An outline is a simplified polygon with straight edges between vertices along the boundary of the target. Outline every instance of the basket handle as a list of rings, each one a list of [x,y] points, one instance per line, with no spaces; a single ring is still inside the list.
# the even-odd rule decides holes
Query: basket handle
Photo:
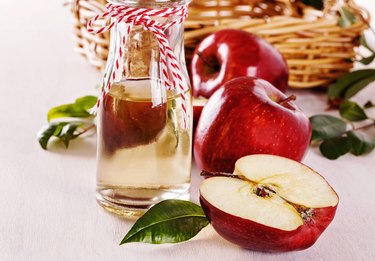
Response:
[[[369,12],[366,8],[359,6],[354,2],[356,1],[351,0],[347,0],[346,2],[347,6],[355,12],[355,14],[359,16],[368,27],[370,27],[371,16]]]

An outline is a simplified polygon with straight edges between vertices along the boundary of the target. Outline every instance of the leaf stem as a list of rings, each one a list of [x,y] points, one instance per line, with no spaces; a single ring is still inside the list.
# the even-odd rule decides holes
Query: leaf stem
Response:
[[[348,122],[351,126],[352,130],[355,130],[356,128],[353,122],[349,121]]]
[[[96,126],[95,124],[91,124],[90,126],[84,129],[79,133],[76,135],[77,137],[87,132],[92,129]]]
[[[372,123],[359,127],[355,128],[357,127],[354,127],[353,123],[351,123],[353,127],[353,130],[360,130],[367,129],[371,127],[375,127],[375,119]]]
[[[202,170],[200,174],[201,176],[208,177],[225,177],[241,179],[242,178],[238,175],[233,174],[229,173],[221,172],[211,172],[203,170]]]

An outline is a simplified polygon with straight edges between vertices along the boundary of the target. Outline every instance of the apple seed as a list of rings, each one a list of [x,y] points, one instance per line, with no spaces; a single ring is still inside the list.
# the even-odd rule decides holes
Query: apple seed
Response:
[[[268,187],[263,185],[258,184],[254,191],[254,192],[256,195],[264,198],[265,197],[270,197],[274,194],[276,194],[276,192]]]

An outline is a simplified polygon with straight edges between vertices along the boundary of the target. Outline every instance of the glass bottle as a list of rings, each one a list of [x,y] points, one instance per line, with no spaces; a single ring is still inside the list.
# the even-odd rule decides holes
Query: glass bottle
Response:
[[[182,111],[183,100],[177,90],[166,89],[161,72],[160,53],[158,42],[153,32],[146,30],[141,26],[133,26],[125,41],[123,62],[119,66],[122,75],[117,75],[99,108],[98,115],[97,180],[97,202],[106,209],[119,215],[138,217],[154,204],[162,200],[175,198],[188,199],[189,195],[192,150],[192,113],[190,85],[185,63],[183,37],[183,23],[177,23],[165,30],[165,34],[180,66],[181,71],[188,89],[185,93],[186,103],[186,116]],[[110,77],[116,61],[116,51],[128,26],[123,22],[117,22],[111,30],[111,38],[110,49],[104,81]],[[117,0],[129,6],[156,9],[187,4],[187,0]],[[184,126],[184,116],[186,121]]]

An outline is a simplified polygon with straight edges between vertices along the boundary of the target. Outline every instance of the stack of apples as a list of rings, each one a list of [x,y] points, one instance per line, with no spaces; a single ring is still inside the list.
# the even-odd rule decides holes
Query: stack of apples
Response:
[[[193,92],[194,98],[200,102],[194,105],[195,136],[194,141],[194,155],[197,166],[211,177],[203,181],[200,190],[201,205],[214,228],[226,239],[243,247],[263,251],[284,251],[304,249],[312,245],[333,219],[338,202],[337,194],[320,175],[300,162],[308,149],[311,136],[311,128],[308,118],[295,103],[296,96],[285,94],[288,84],[288,67],[282,56],[272,45],[252,34],[239,30],[228,29],[219,31],[205,38],[196,48],[191,65]],[[202,100],[207,101],[203,107]]]

